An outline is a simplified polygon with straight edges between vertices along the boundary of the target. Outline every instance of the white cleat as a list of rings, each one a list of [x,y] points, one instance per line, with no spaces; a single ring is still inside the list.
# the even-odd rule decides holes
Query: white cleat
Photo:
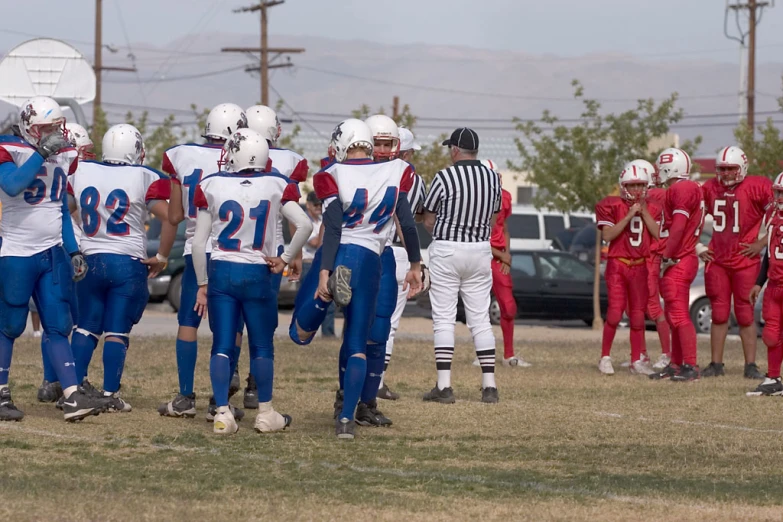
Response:
[[[661,354],[658,360],[652,367],[655,370],[660,371],[670,364],[671,360],[669,356],[665,354]]]
[[[217,434],[224,434],[228,435],[236,433],[239,428],[237,422],[236,422],[232,413],[228,406],[227,406],[217,408],[217,412],[214,417],[213,432]]]
[[[473,362],[472,364],[476,367],[480,367],[480,362],[478,358],[476,357]]]
[[[631,366],[631,362],[629,361],[623,361],[620,366],[623,368],[630,368]]]
[[[613,369],[612,361],[610,356],[605,356],[600,359],[599,363],[598,368],[601,373],[605,375],[614,375],[614,367]]]
[[[525,368],[533,366],[520,357],[518,356],[511,356],[513,357],[503,359],[503,365],[511,367],[521,367]]]
[[[656,372],[650,367],[649,362],[645,362],[642,358],[632,364],[629,371],[633,374],[646,375],[650,375]]]
[[[120,392],[116,392],[112,394],[103,397],[108,400],[108,407],[106,411],[110,413],[119,412],[127,413],[132,411],[131,405],[120,397]]]
[[[284,430],[291,425],[292,419],[289,415],[280,414],[270,407],[267,411],[261,413],[260,409],[255,421],[254,428],[257,433],[270,433]]]

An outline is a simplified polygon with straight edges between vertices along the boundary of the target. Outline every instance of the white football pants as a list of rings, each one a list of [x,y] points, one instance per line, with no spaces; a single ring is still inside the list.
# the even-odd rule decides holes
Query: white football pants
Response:
[[[489,316],[490,296],[492,284],[491,262],[492,258],[490,242],[468,243],[434,240],[428,250],[429,254],[431,285],[430,291],[435,347],[454,347],[454,333],[457,309],[458,295],[462,297],[465,311],[467,325],[471,332],[476,350],[495,350],[495,339]]]
[[[407,301],[407,297],[408,291],[403,289],[405,277],[410,268],[407,251],[404,247],[398,246],[392,246],[396,263],[396,276],[398,287],[397,303],[394,311],[391,317],[391,325],[390,334],[386,346],[387,359],[393,353],[393,349],[395,334],[399,326]]]

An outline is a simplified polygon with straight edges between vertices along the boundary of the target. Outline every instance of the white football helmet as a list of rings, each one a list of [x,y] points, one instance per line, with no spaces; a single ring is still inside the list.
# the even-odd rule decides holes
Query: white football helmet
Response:
[[[350,118],[339,123],[332,132],[329,148],[329,156],[334,157],[336,161],[341,162],[345,160],[350,149],[357,148],[364,148],[369,156],[372,156],[374,148],[373,134],[368,125],[364,122],[354,118]]]
[[[267,106],[261,105],[255,105],[248,108],[245,112],[247,118],[248,128],[256,131],[266,138],[273,146],[277,141],[281,133],[282,129],[280,122],[275,111]]]
[[[145,153],[142,136],[138,130],[134,126],[127,124],[118,124],[109,128],[102,140],[102,160],[106,162],[133,165],[139,165],[143,164]]]
[[[659,156],[656,163],[660,184],[664,184],[673,179],[689,179],[690,175],[691,161],[687,153],[681,149],[675,148],[667,148]]]
[[[783,211],[783,172],[780,172],[775,179],[772,187],[775,198],[776,206],[779,211]],[[777,196],[780,194],[780,197]]]
[[[238,105],[231,103],[224,103],[216,106],[212,109],[207,117],[203,138],[210,138],[223,141],[228,139],[233,133],[239,129],[248,127],[248,123],[247,118],[243,110]]]
[[[20,107],[19,128],[21,134],[25,141],[34,146],[37,146],[43,136],[59,131],[67,138],[67,132],[65,128],[65,119],[61,107],[54,99],[43,96],[36,96],[25,101]]]
[[[374,161],[387,161],[399,157],[400,147],[400,139],[399,128],[392,118],[382,114],[371,116],[364,121],[370,129],[374,140],[390,140],[391,144],[391,151],[387,153],[382,153],[377,150],[374,153]]]
[[[748,167],[748,159],[744,152],[739,147],[733,146],[729,146],[722,149],[718,154],[716,160],[716,175],[721,183],[725,186],[733,186],[743,181],[747,173]]]
[[[224,145],[218,165],[219,169],[228,172],[239,172],[243,170],[265,170],[267,165],[269,154],[269,147],[266,138],[259,133],[251,129],[239,129],[232,134]]]
[[[68,138],[77,150],[79,160],[90,160],[95,159],[95,155],[92,151],[94,146],[89,134],[85,128],[77,123],[66,122],[65,127],[68,133]]]
[[[628,170],[632,167],[643,170],[648,174],[650,180],[649,183],[649,187],[652,187],[658,185],[658,175],[655,168],[652,164],[645,160],[641,159],[637,159],[630,162],[627,162],[623,168],[623,171]]]
[[[637,201],[645,196],[648,187],[650,183],[651,177],[646,168],[640,166],[635,163],[642,160],[637,160],[629,163],[625,166],[619,177],[619,182],[621,190],[621,196],[628,201]],[[643,189],[640,193],[631,193],[627,187],[632,184],[637,185],[643,185]]]

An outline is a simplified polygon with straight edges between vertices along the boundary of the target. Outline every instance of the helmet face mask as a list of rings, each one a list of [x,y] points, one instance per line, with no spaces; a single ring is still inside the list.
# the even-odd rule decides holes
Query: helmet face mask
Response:
[[[77,150],[79,160],[93,160],[97,156],[93,153],[94,145],[86,129],[77,123],[66,123],[66,129],[68,133],[68,138]]]
[[[68,140],[68,133],[65,127],[66,120],[58,103],[51,98],[43,96],[37,96],[27,100],[22,104],[19,116],[19,130],[25,140],[32,145],[38,146],[43,138],[49,135],[58,133]]]
[[[373,159],[377,162],[389,161],[398,157],[400,152],[400,142],[399,129],[394,120],[387,116],[379,114],[367,118],[364,123],[369,127],[373,138]]]
[[[732,186],[741,181],[741,167],[738,165],[724,165],[716,167],[716,175],[723,186]]]
[[[747,174],[749,164],[748,159],[743,150],[735,146],[729,146],[722,149],[718,154],[716,158],[716,175],[720,183],[726,187],[730,187],[742,182]]]
[[[625,199],[630,201],[637,202],[641,200],[646,196],[648,184],[645,182],[631,182],[623,184],[623,188]]]

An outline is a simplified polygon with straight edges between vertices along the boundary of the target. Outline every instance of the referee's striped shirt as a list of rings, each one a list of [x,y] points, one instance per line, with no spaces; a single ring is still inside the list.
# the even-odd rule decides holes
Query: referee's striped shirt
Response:
[[[413,183],[411,189],[408,191],[407,196],[410,206],[412,214],[414,215],[422,213],[422,207],[425,195],[425,184],[420,175],[414,173],[413,178]],[[393,244],[398,245],[402,245],[399,236],[396,232],[396,224],[391,224],[394,229],[391,233],[393,237]]]
[[[435,175],[424,203],[424,209],[437,215],[433,233],[433,239],[468,243],[489,241],[491,233],[491,218],[501,209],[501,185],[499,175],[477,160],[457,161],[453,166],[443,169]]]

